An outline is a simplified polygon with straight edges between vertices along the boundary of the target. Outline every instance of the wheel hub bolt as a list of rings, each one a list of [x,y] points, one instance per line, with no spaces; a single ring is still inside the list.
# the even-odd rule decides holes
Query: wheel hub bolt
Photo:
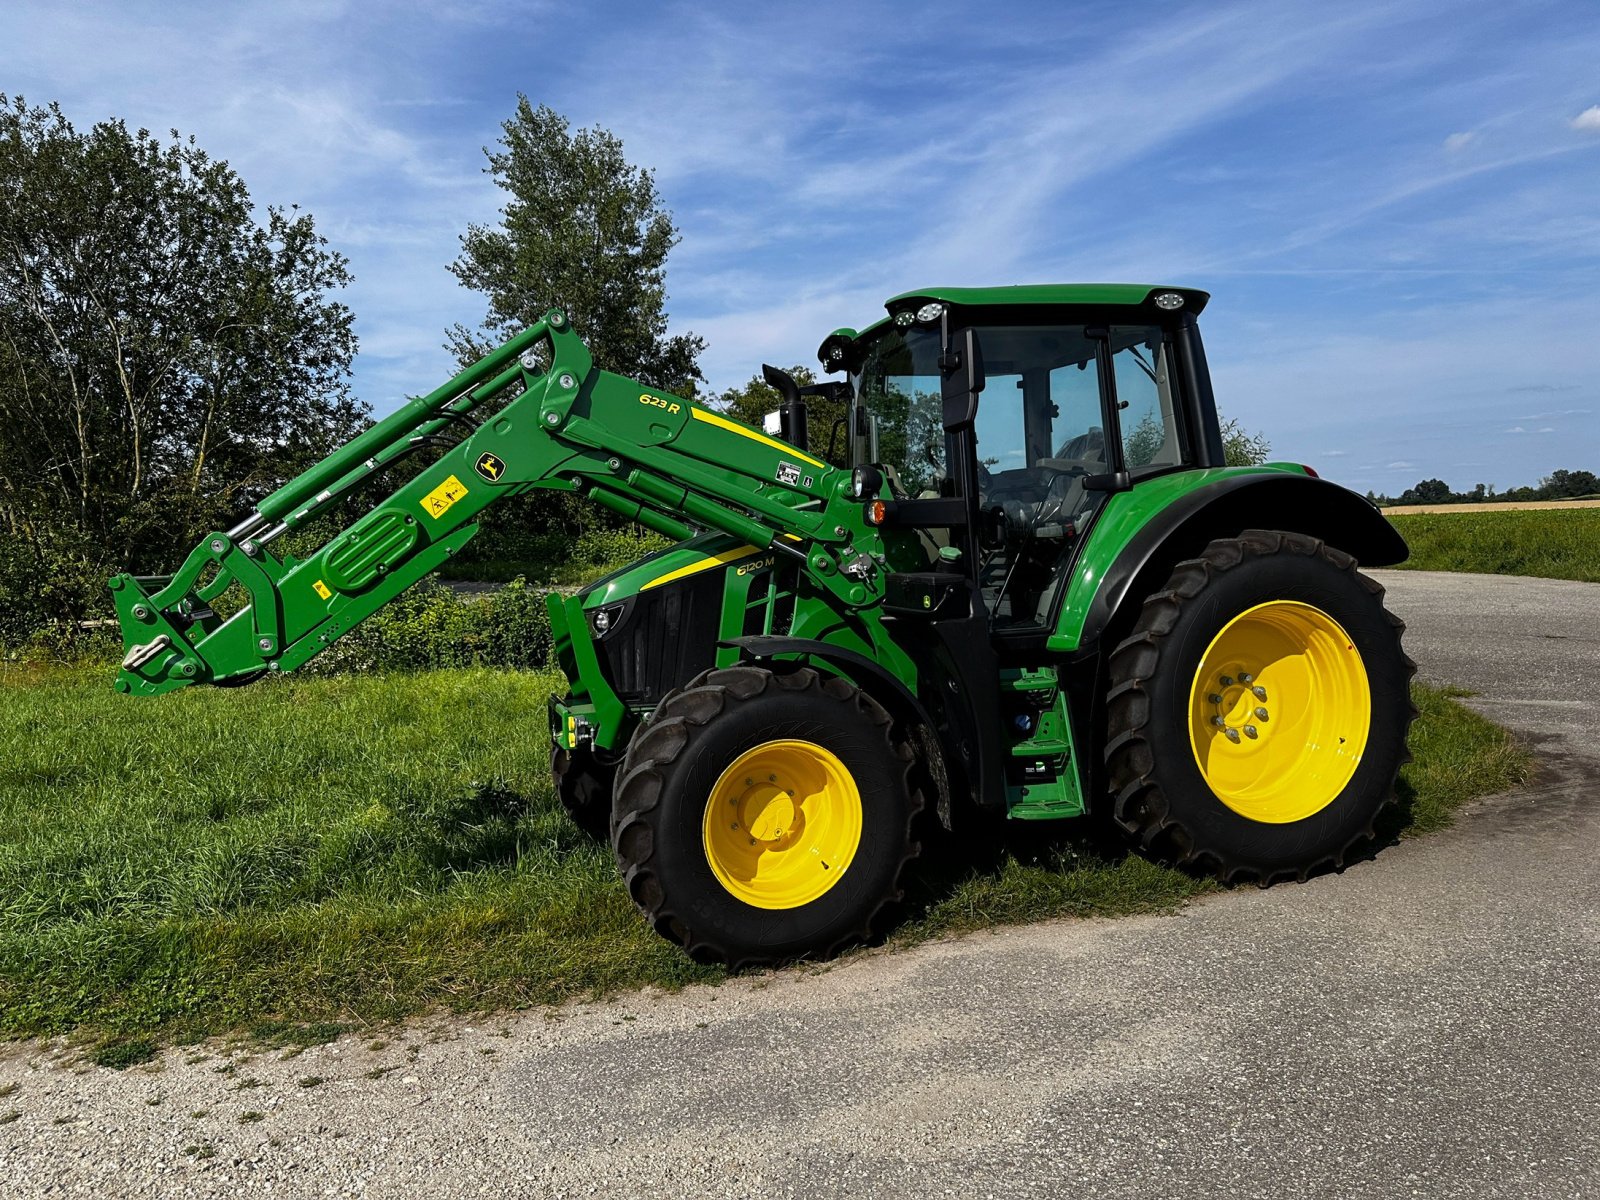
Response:
[[[1268,710],[1264,707],[1257,707],[1254,714],[1262,721],[1264,722],[1268,720]]]
[[[1241,673],[1239,680],[1242,684],[1249,685],[1253,682],[1254,676],[1248,673]]]
[[[1258,738],[1258,730],[1252,725],[1246,725],[1244,728],[1245,735],[1253,739]]]
[[[1264,687],[1257,685],[1251,689],[1254,696],[1258,699],[1264,701],[1268,698],[1267,693]]]
[[[1230,728],[1225,730],[1225,734],[1229,741],[1235,744],[1239,744],[1241,740],[1240,735],[1238,731]]]
[[[1220,676],[1220,685],[1225,688],[1232,686],[1234,684],[1234,680],[1231,676],[1225,675]]]
[[[1208,701],[1213,704],[1222,704],[1223,697],[1219,694],[1213,693],[1208,696]]]
[[[1214,716],[1211,718],[1211,722],[1215,727],[1226,729],[1226,724],[1222,717],[1218,716]]]

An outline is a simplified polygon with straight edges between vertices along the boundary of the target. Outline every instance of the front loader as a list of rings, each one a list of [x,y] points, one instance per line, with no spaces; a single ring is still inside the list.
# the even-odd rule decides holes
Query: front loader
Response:
[[[146,697],[196,683],[233,685],[298,667],[463,547],[488,504],[537,487],[575,491],[676,541],[568,598],[548,596],[555,656],[571,687],[549,710],[555,787],[578,821],[608,833],[629,892],[655,928],[699,957],[743,964],[829,954],[872,935],[919,849],[920,824],[1104,816],[1147,853],[1233,879],[1273,880],[1341,865],[1391,797],[1412,714],[1400,626],[1359,566],[1401,562],[1407,547],[1371,504],[1296,464],[1228,468],[1196,318],[1208,299],[1201,291],[1126,284],[923,290],[894,298],[876,325],[829,334],[818,357],[844,380],[803,387],[767,368],[785,402],[764,432],[662,390],[598,369],[559,309],[264,499],[235,529],[208,535],[173,576],[110,581],[128,649],[116,688]],[[380,481],[420,450],[432,459],[304,560],[273,553],[271,543]],[[806,397],[845,403],[843,421],[809,436]],[[229,616],[211,607],[227,591],[246,598]]]

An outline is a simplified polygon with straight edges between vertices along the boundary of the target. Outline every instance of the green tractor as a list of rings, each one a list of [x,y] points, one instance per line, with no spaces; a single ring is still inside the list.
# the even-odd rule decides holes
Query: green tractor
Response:
[[[629,892],[655,929],[699,957],[743,965],[825,955],[869,937],[900,891],[927,821],[958,831],[993,817],[1029,822],[1101,814],[1147,853],[1231,879],[1273,880],[1338,866],[1372,831],[1406,755],[1411,664],[1379,586],[1357,570],[1404,560],[1406,544],[1367,501],[1295,464],[1228,468],[1197,322],[1208,295],[1171,286],[1077,285],[931,289],[894,297],[876,325],[830,333],[818,353],[823,366],[848,378],[804,387],[766,367],[784,401],[763,432],[688,400],[598,369],[559,309],[268,496],[233,530],[208,535],[175,575],[111,580],[127,648],[117,689],[150,696],[195,683],[236,684],[299,666],[461,549],[495,500],[537,488],[572,490],[676,542],[568,597],[548,596],[557,659],[571,687],[549,710],[556,789],[579,822],[607,831]],[[394,474],[370,509],[301,561],[268,546],[420,452],[421,468]],[[210,603],[232,587],[249,601],[224,617]],[[810,437],[809,412],[835,417]]]

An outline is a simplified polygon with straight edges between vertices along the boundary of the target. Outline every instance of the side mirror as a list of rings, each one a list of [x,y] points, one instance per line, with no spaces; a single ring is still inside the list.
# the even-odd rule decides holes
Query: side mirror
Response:
[[[1085,476],[1081,482],[1084,491],[1089,491],[1115,493],[1129,490],[1132,485],[1131,478],[1128,471],[1124,470],[1109,473]]]
[[[939,359],[942,381],[943,425],[948,430],[971,424],[975,419],[979,393],[984,389],[986,380],[981,349],[976,330],[968,328],[953,339]]]

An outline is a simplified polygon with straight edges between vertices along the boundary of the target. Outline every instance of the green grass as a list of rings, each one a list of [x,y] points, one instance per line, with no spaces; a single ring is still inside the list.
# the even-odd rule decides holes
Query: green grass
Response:
[[[544,699],[561,681],[554,673],[479,669],[269,680],[241,690],[197,689],[146,702],[113,695],[105,673],[0,667],[0,1035],[65,1033],[96,1041],[95,1060],[125,1066],[146,1056],[150,1034],[178,1040],[231,1029],[294,1045],[435,1006],[477,1010],[552,1002],[649,984],[668,987],[720,978],[648,931],[628,901],[605,847],[584,837],[561,812],[548,783]],[[920,872],[898,941],[1059,914],[1110,914],[1168,909],[1211,884],[1093,844],[1071,822],[1067,833],[1020,828],[973,859]],[[1419,689],[1418,761],[1406,773],[1404,825],[1433,828],[1461,799],[1515,783],[1526,760],[1500,732],[1437,694]]]
[[[1411,549],[1411,557],[1402,566],[1407,569],[1490,573],[1600,582],[1600,508],[1486,512],[1388,515]]]
[[[1449,826],[1457,809],[1468,799],[1503,791],[1527,781],[1532,771],[1532,757],[1504,730],[1454,701],[1453,697],[1474,694],[1463,688],[1437,689],[1419,685],[1413,687],[1413,698],[1419,712],[1408,741],[1414,760],[1403,769],[1398,803],[1378,824],[1382,838],[1429,833]]]

